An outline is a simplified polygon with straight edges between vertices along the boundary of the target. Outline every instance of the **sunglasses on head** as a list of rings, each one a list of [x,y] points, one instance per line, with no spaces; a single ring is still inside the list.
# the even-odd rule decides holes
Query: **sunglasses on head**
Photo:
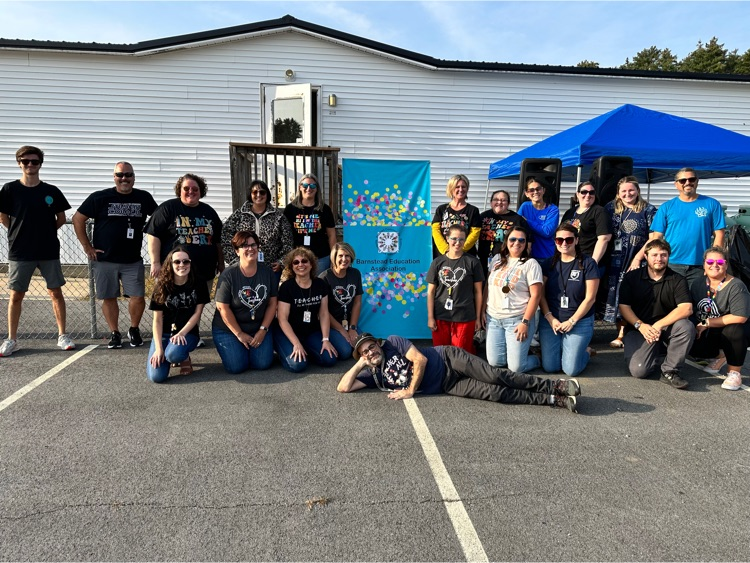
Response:
[[[130,178],[134,177],[134,173],[132,172],[116,172],[115,171],[114,176],[121,179],[124,178]]]
[[[508,239],[509,243],[513,243],[517,242],[522,244],[526,242],[526,238],[510,237]]]
[[[300,183],[301,187],[305,189],[314,190],[318,188],[318,185],[314,183]]]
[[[575,237],[571,236],[569,237],[556,237],[554,240],[556,244],[561,245],[565,243],[569,245],[574,243],[575,239]]]
[[[31,165],[35,166],[40,165],[41,161],[38,159],[27,159],[23,158],[18,161],[19,162],[24,165]]]
[[[726,260],[722,259],[706,259],[704,263],[710,266],[714,264],[715,263],[720,266],[722,266],[726,264]]]
[[[675,180],[682,185],[684,185],[687,183],[694,183],[697,181],[697,177],[693,176],[692,177],[682,178]]]
[[[300,258],[302,259],[297,259],[293,260],[292,264],[295,266],[302,264],[309,264],[309,260],[305,258]]]
[[[580,190],[578,193],[585,196],[592,195],[596,194],[595,193],[595,190]]]
[[[187,265],[191,264],[191,259],[181,259],[183,260],[178,259],[174,259],[172,262],[173,264],[177,265],[184,264],[182,265]]]

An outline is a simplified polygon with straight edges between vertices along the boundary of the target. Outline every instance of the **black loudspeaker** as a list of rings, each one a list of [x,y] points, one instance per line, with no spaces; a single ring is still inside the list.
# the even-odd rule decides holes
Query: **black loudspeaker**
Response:
[[[599,205],[603,206],[615,198],[617,191],[617,184],[622,177],[632,175],[633,173],[633,158],[625,156],[602,156],[593,163],[590,179],[596,191]]]
[[[545,188],[544,201],[559,206],[559,199],[562,169],[562,163],[560,159],[524,159],[521,164],[518,190],[517,209],[523,202],[529,200],[524,194],[528,178],[533,177]]]

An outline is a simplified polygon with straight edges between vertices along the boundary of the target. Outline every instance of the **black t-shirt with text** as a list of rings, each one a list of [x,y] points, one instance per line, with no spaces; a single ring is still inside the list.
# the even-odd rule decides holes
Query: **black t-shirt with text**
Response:
[[[317,258],[329,257],[331,249],[328,238],[327,228],[335,228],[335,221],[332,211],[328,205],[324,204],[320,212],[313,207],[297,207],[290,203],[284,210],[284,215],[292,226],[294,247],[305,246],[313,252]],[[305,244],[305,236],[310,236],[310,244]]]
[[[149,306],[150,311],[163,311],[162,337],[168,337],[178,332],[184,327],[195,312],[197,305],[209,303],[210,298],[206,284],[199,280],[193,282],[189,280],[181,286],[175,286],[174,290],[168,295],[164,303],[158,303],[154,301],[152,296]],[[191,329],[190,333],[199,336],[199,322]]]
[[[347,322],[351,322],[352,307],[355,297],[363,294],[363,290],[361,272],[355,268],[349,267],[346,271],[344,278],[338,278],[330,268],[320,274],[320,278],[326,281],[329,287],[328,296],[328,306],[330,315],[340,323],[346,318]]]
[[[297,337],[302,339],[313,333],[321,330],[320,326],[319,313],[323,298],[327,296],[328,286],[326,282],[319,278],[313,278],[311,287],[303,288],[298,285],[295,278],[291,278],[280,285],[278,292],[278,301],[290,304],[288,320]],[[310,311],[310,322],[303,322],[306,311]]]
[[[275,275],[269,267],[262,263],[258,263],[256,273],[250,277],[245,276],[240,269],[241,264],[237,263],[226,268],[221,274],[218,281],[215,296],[216,303],[229,304],[234,315],[243,332],[250,334],[256,333],[262,324],[270,299],[278,295],[278,286]],[[219,330],[230,331],[217,308],[213,320],[212,327]]]

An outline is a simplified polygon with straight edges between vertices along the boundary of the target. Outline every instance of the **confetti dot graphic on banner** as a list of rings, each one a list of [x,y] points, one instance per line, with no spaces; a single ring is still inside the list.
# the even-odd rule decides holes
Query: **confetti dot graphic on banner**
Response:
[[[416,196],[411,190],[404,196],[399,191],[398,184],[385,187],[382,192],[377,189],[373,189],[368,180],[363,180],[366,189],[355,189],[351,183],[346,186],[350,191],[346,200],[350,205],[344,211],[344,225],[352,226],[427,226],[431,224],[428,206],[423,198]]]
[[[363,288],[365,296],[365,303],[370,306],[373,313],[380,312],[384,314],[389,310],[399,312],[403,318],[408,318],[415,309],[413,304],[426,297],[427,286],[426,279],[427,272],[417,274],[413,273],[383,272],[373,272],[364,274],[363,283]]]

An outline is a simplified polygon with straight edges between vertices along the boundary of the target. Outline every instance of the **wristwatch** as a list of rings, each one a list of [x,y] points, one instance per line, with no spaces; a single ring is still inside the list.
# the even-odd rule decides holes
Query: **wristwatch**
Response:
[[[637,330],[639,330],[642,325],[643,324],[639,321],[636,321],[633,326]]]
[[[349,325],[349,330],[355,330],[355,331],[357,330],[357,326],[355,325]]]
[[[260,328],[260,330],[264,330],[264,331],[268,332],[268,328],[262,325],[258,328]]]
[[[529,320],[524,318],[525,319],[522,319],[521,323],[527,326],[529,325]]]

